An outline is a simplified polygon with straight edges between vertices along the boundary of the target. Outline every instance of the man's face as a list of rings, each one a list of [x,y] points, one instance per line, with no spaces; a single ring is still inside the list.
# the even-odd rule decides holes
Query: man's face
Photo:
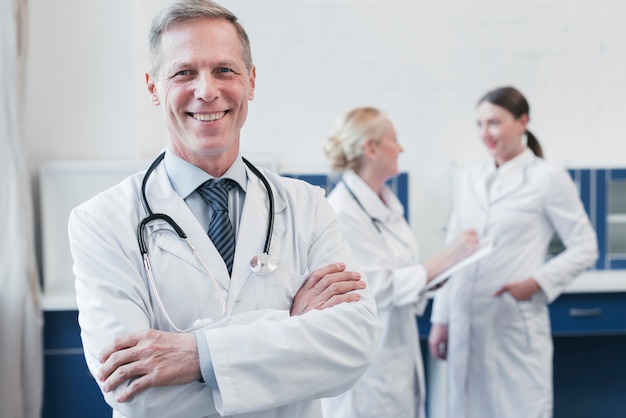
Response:
[[[241,52],[241,44],[235,28],[230,22],[222,19],[199,19],[176,24],[168,28],[161,36],[158,74],[146,75],[147,83],[154,104],[163,106],[170,146],[177,155],[215,175],[222,175],[214,170],[225,171],[236,157],[239,147],[240,131],[247,117],[248,101],[254,99],[255,69],[247,70]]]

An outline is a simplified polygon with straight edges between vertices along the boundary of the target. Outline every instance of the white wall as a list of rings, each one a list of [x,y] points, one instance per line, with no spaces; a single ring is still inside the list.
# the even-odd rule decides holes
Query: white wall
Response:
[[[222,0],[238,16],[250,34],[257,71],[257,89],[242,140],[243,152],[252,157],[272,156],[281,170],[325,171],[328,167],[319,146],[335,118],[349,108],[366,104],[383,108],[394,122],[405,152],[399,164],[411,175],[411,221],[426,254],[432,253],[443,241],[441,229],[448,217],[451,166],[473,161],[486,156],[475,133],[474,108],[477,99],[490,88],[506,84],[517,86],[531,102],[531,129],[542,142],[548,160],[575,166],[626,166],[623,125],[626,108],[626,3],[621,0],[453,0],[423,1],[397,0]],[[151,106],[144,86],[143,67],[147,26],[153,14],[166,0],[109,0],[100,2],[31,0],[30,59],[27,80],[26,141],[33,173],[46,160],[61,159],[150,157],[165,144],[159,112]]]

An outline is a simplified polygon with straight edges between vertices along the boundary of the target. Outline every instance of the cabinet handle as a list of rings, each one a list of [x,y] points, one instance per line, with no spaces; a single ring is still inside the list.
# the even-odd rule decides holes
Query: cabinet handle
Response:
[[[569,311],[569,315],[572,317],[593,317],[600,316],[604,313],[602,308],[591,308],[587,309],[579,308],[570,308]]]

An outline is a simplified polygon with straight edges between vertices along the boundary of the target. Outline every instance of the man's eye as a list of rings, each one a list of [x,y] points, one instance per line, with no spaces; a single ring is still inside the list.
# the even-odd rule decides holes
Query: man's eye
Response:
[[[226,73],[233,72],[233,70],[229,68],[225,67],[220,67],[219,69],[218,67],[218,72],[221,73]]]
[[[173,77],[173,78],[178,77],[182,77],[190,75],[190,71],[188,70],[182,70],[177,72],[176,72]]]

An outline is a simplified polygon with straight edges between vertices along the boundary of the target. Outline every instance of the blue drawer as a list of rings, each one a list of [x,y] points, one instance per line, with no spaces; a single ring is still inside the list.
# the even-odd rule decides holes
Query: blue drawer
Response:
[[[607,335],[626,334],[626,293],[586,293],[584,294],[563,294],[550,305],[550,311],[552,326],[552,334],[556,336],[581,335]]]
[[[80,336],[80,330],[77,320],[77,311],[49,311],[44,313],[44,386],[42,414],[42,418],[110,418],[113,410],[106,404],[98,386],[96,382],[89,372],[84,358]]]

